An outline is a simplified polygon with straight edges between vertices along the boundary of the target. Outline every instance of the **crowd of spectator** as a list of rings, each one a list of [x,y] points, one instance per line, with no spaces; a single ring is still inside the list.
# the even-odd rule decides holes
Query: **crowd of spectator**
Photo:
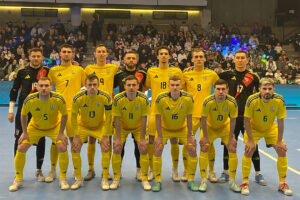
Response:
[[[272,77],[276,82],[282,84],[300,84],[300,78],[299,59],[290,59],[276,37],[272,32],[271,27],[266,24],[260,26],[256,23],[250,33],[242,33],[236,23],[229,28],[224,23],[217,27],[210,23],[204,30],[198,24],[190,25],[185,22],[180,24],[173,22],[169,25],[168,29],[157,29],[150,20],[147,24],[129,25],[125,23],[117,24],[110,23],[104,26],[98,14],[94,14],[92,23],[88,25],[83,21],[79,27],[74,31],[70,22],[63,24],[58,21],[55,25],[51,25],[48,30],[44,30],[39,23],[29,28],[24,21],[19,25],[9,22],[0,27],[0,47],[1,51],[0,62],[0,76],[1,80],[12,80],[16,73],[18,67],[23,67],[28,64],[28,50],[33,47],[37,47],[42,48],[46,59],[44,64],[56,65],[59,61],[58,47],[62,44],[67,43],[72,45],[75,50],[75,54],[74,61],[80,64],[85,53],[88,49],[87,43],[88,37],[88,30],[90,30],[90,39],[95,46],[99,41],[107,47],[108,53],[107,62],[117,64],[120,68],[124,67],[123,61],[123,57],[126,52],[133,50],[138,52],[139,56],[139,67],[147,69],[152,66],[157,64],[157,60],[155,52],[156,48],[163,45],[168,46],[171,52],[170,64],[183,70],[188,67],[192,66],[191,57],[191,52],[193,48],[201,48],[205,50],[207,58],[206,67],[220,73],[226,70],[234,70],[234,64],[233,60],[235,51],[239,49],[248,50],[250,59],[248,65],[248,70],[255,72],[261,77]]]

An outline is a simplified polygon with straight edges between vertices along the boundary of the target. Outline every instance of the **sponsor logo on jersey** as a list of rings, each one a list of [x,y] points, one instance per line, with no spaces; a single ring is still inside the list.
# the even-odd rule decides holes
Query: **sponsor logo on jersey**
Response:
[[[218,109],[214,108],[213,107],[212,111],[216,111]]]
[[[106,71],[107,74],[110,74],[110,70],[108,68]]]
[[[73,76],[76,72],[74,71],[72,71]]]
[[[261,112],[260,108],[259,108],[255,111],[260,112]]]
[[[84,104],[83,108],[84,107],[88,107],[87,104]]]
[[[274,106],[273,108],[272,106],[270,109],[271,112],[274,112],[275,110]]]
[[[183,109],[183,104],[180,104],[179,108],[180,106],[180,109]]]
[[[127,110],[126,107],[123,107],[122,110]]]
[[[225,105],[223,110],[226,111],[228,110],[228,107],[226,106]]]
[[[29,75],[25,76],[25,79],[30,79],[30,75],[28,74]]]
[[[230,79],[232,80],[236,80],[236,77],[234,76]]]
[[[206,80],[207,80],[207,76],[204,76],[203,79]]]
[[[158,77],[157,73],[154,77],[154,78],[158,78]]]
[[[40,108],[36,108],[35,111],[40,111]]]
[[[100,107],[100,102],[97,102],[97,107]]]
[[[137,111],[139,109],[139,105],[137,105],[135,107]]]
[[[62,76],[61,72],[60,74],[59,72],[58,76]]]
[[[164,108],[167,110],[170,110],[170,108],[168,107]]]

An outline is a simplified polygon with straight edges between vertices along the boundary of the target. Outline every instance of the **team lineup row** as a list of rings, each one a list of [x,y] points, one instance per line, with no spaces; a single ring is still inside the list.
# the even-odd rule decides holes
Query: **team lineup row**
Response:
[[[283,130],[283,120],[286,115],[284,101],[280,95],[274,94],[274,83],[268,79],[262,79],[260,87],[257,76],[247,71],[246,66],[248,59],[247,52],[237,51],[235,55],[236,72],[220,74],[220,80],[216,73],[210,70],[204,69],[205,55],[201,49],[194,49],[191,57],[195,67],[189,71],[182,73],[180,69],[168,66],[168,61],[170,57],[168,48],[162,47],[157,49],[158,66],[150,68],[147,72],[135,69],[138,58],[136,52],[128,52],[124,59],[127,68],[117,71],[116,65],[106,64],[107,51],[104,45],[96,46],[95,53],[97,64],[87,66],[85,70],[80,67],[71,64],[72,54],[72,46],[64,45],[60,49],[61,65],[49,70],[40,66],[42,57],[40,50],[32,49],[30,53],[30,67],[36,72],[32,80],[28,74],[30,68],[19,71],[10,95],[11,99],[8,118],[12,122],[14,117],[13,108],[20,87],[31,80],[32,86],[37,87],[38,93],[27,96],[33,88],[23,94],[21,89],[16,122],[21,119],[21,131],[16,129],[16,140],[18,145],[15,157],[15,165],[16,175],[14,183],[10,186],[9,191],[15,191],[22,187],[22,173],[25,163],[25,153],[31,145],[39,142],[41,137],[46,136],[50,137],[55,145],[51,145],[51,170],[44,180],[51,183],[56,176],[57,159],[59,156],[60,176],[60,189],[70,189],[66,180],[66,172],[68,167],[67,138],[64,134],[65,127],[71,144],[71,152],[75,175],[75,182],[70,188],[77,189],[82,186],[80,150],[83,142],[89,138],[87,153],[89,165],[89,173],[84,179],[90,179],[95,176],[94,167],[95,141],[99,139],[102,153],[102,177],[101,186],[103,190],[118,189],[120,182],[120,170],[122,161],[121,157],[127,135],[130,133],[134,136],[140,156],[139,160],[143,190],[161,191],[161,171],[162,161],[161,157],[164,145],[170,138],[173,165],[172,176],[174,181],[180,181],[177,170],[179,153],[178,146],[179,142],[183,144],[184,176],[180,179],[188,181],[187,187],[193,191],[207,191],[207,167],[209,163],[209,180],[213,182],[217,181],[213,171],[214,149],[212,144],[215,139],[221,137],[225,149],[229,151],[229,156],[228,168],[224,170],[220,181],[229,181],[230,190],[249,195],[248,177],[251,166],[251,158],[257,149],[256,143],[261,137],[265,137],[267,144],[272,145],[278,154],[278,169],[280,182],[278,190],[287,195],[292,194],[285,181],[287,167],[286,146],[282,140]],[[238,162],[236,154],[236,139],[240,131],[235,133],[240,119],[247,132],[244,136],[246,142],[245,151],[242,162],[243,183],[240,188],[235,182],[235,174]],[[200,152],[199,163],[202,180],[199,188],[194,181],[194,176],[197,166],[196,141],[194,135],[200,127]],[[111,145],[113,147],[112,165],[114,173],[113,181],[109,186],[108,179],[108,173],[111,157]],[[151,88],[152,93],[152,102],[150,108],[147,95],[137,90],[146,90]],[[113,89],[117,85],[122,92],[112,99]],[[262,175],[255,169],[258,173],[256,177],[258,183],[265,184]],[[154,173],[155,183],[151,186],[148,181]],[[51,92],[51,83],[55,85],[56,92]],[[32,117],[27,127],[28,112]],[[214,85],[214,94],[210,95],[212,85]],[[114,135],[113,145],[110,144],[113,131]],[[278,129],[274,121],[277,116],[278,122]],[[82,86],[87,88],[83,91],[79,91]],[[37,176],[42,179],[42,174],[38,172]],[[146,135],[146,127],[148,114],[148,127]],[[114,120],[114,130],[111,124]],[[23,101],[19,103],[22,95]],[[259,93],[253,94],[259,89]],[[60,111],[62,118],[58,115]]]

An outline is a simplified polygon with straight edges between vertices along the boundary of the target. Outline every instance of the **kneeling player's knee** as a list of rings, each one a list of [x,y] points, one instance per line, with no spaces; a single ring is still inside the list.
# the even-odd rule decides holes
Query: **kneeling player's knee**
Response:
[[[59,152],[63,153],[63,152],[67,151],[67,146],[62,143],[58,143],[56,144],[58,151]]]
[[[28,148],[29,150],[30,144],[25,143],[21,143],[23,144],[18,145],[18,151],[23,153],[27,152]]]
[[[276,150],[276,151],[279,157],[286,157],[286,150],[281,148],[277,149]]]

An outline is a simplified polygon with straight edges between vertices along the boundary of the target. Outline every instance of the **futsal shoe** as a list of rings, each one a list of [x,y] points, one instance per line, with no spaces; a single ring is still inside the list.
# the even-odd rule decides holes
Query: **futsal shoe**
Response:
[[[93,179],[95,176],[95,172],[93,168],[92,170],[88,170],[88,172],[86,176],[84,177],[84,181],[88,181]]]
[[[141,168],[137,168],[136,171],[136,178],[138,181],[142,181],[142,177]]]
[[[49,175],[45,178],[45,182],[49,183],[52,182],[53,182],[53,181],[56,177],[56,169],[51,169],[48,174]]]
[[[259,184],[259,185],[266,186],[267,184],[265,180],[264,179],[263,175],[261,174],[259,174],[255,176],[255,182]]]
[[[161,189],[161,182],[155,182],[153,186],[152,187],[152,191],[155,192],[159,192]]]
[[[145,191],[150,191],[151,190],[151,186],[147,180],[143,181],[142,182],[142,186]]]
[[[23,181],[21,180],[14,180],[13,184],[9,187],[9,191],[13,192],[18,190],[19,189],[23,187]]]
[[[234,180],[229,180],[229,188],[233,191],[237,193],[240,193],[241,192],[241,188],[236,184]]]
[[[208,180],[212,183],[216,183],[218,180],[216,177],[215,173],[214,172],[210,172],[208,176]]]
[[[207,188],[207,179],[202,179],[201,183],[199,187],[199,191],[202,192],[206,192]]]
[[[68,190],[69,189],[69,185],[66,179],[60,179],[59,184],[61,190]]]
[[[188,180],[188,173],[185,171],[184,170],[182,177],[181,178],[181,182],[187,182]]]
[[[291,196],[293,195],[293,193],[291,189],[289,189],[289,185],[288,187],[287,183],[281,183],[280,185],[279,183],[278,190],[278,191],[284,194],[284,195]]]
[[[101,185],[102,190],[106,191],[110,189],[109,182],[108,184],[108,179],[106,178],[102,178]]]
[[[36,174],[35,172],[36,180],[39,182],[45,182],[45,178],[43,174],[41,169],[36,169]]]
[[[187,186],[189,190],[194,191],[199,191],[198,187],[194,181],[188,181]]]
[[[177,168],[173,168],[172,171],[172,178],[173,182],[179,182],[180,180],[179,175],[178,177],[178,172]]]
[[[244,195],[249,195],[250,193],[249,187],[249,183],[248,182],[244,182],[240,187],[241,187],[241,194]]]
[[[110,184],[109,188],[112,190],[117,190],[120,185],[120,183],[119,179],[114,179],[112,183]]]
[[[76,190],[83,186],[83,181],[84,180],[75,178],[75,182],[74,183],[71,187],[71,190]]]

